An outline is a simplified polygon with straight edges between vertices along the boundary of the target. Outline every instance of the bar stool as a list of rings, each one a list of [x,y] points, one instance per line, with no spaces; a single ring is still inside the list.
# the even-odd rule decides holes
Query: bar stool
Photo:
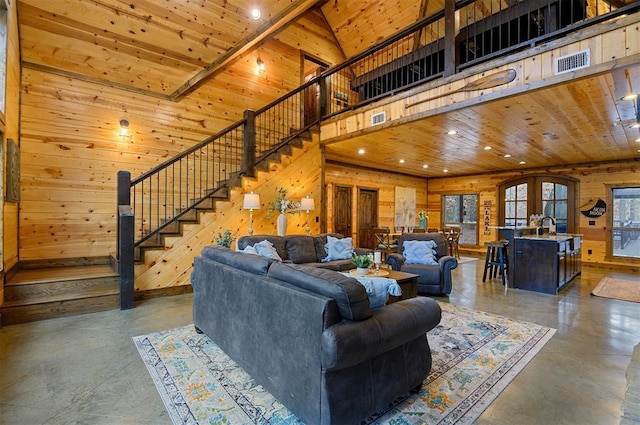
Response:
[[[501,276],[501,281],[505,288],[505,295],[508,288],[507,272],[508,266],[508,255],[507,253],[508,241],[496,241],[494,242],[486,242],[485,245],[487,247],[483,277],[483,282],[485,282],[487,277],[487,272],[489,272],[489,279],[495,278],[499,272]]]

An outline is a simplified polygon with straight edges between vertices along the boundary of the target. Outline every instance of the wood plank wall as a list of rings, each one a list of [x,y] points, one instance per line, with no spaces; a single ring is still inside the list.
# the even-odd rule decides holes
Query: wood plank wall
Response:
[[[4,201],[6,165],[7,139],[12,139],[19,144],[20,90],[20,52],[16,1],[6,2],[8,15],[7,20],[8,24],[7,41],[7,56],[5,98],[5,111],[0,122],[0,131],[3,135],[2,142],[2,159],[0,166],[3,177],[0,181],[0,207],[1,215],[0,236],[2,240],[1,267],[0,276],[18,262],[18,204]],[[0,285],[0,305],[3,301],[3,285]]]
[[[362,168],[352,167],[348,165],[330,163],[325,165],[325,176],[327,213],[327,228],[330,232],[334,230],[333,211],[333,189],[335,185],[352,187],[352,235],[357,245],[358,192],[359,188],[368,189],[377,189],[379,205],[378,214],[380,226],[394,228],[395,187],[408,187],[416,189],[416,210],[427,209],[427,184],[426,179],[419,177],[414,177],[406,175]]]
[[[265,234],[276,234],[276,214],[267,219],[268,204],[276,199],[280,188],[287,190],[287,199],[298,203],[302,197],[310,196],[315,202],[315,211],[310,213],[310,233],[315,234],[320,232],[321,224],[314,219],[323,209],[321,192],[322,158],[317,135],[314,135],[314,140],[295,150],[293,156],[283,158],[282,163],[272,163],[269,172],[259,172],[256,178],[244,180],[243,189],[233,190],[229,202],[218,202],[216,212],[203,214],[199,225],[185,225],[182,237],[166,238],[165,250],[150,250],[145,253],[145,262],[135,267],[135,291],[144,291],[190,284],[189,279],[194,259],[206,245],[214,244],[214,236],[225,229],[230,229],[235,236],[246,235],[249,225],[249,211],[242,209],[244,193],[253,192],[260,195],[262,208],[253,212],[253,225],[254,235]],[[288,215],[287,234],[305,234],[306,213]]]

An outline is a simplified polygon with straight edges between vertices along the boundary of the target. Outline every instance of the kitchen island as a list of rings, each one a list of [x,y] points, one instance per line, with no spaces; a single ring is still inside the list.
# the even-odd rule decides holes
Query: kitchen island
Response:
[[[509,242],[508,251],[509,261],[508,272],[510,287],[551,294],[556,294],[581,272],[581,248],[582,236],[574,234],[542,235],[536,235],[536,228],[512,228],[502,227],[498,230]]]

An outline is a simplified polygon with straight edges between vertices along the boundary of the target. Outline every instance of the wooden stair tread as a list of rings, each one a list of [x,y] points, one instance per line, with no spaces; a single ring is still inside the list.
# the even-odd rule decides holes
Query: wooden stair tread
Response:
[[[118,274],[108,265],[91,265],[89,266],[80,266],[58,267],[35,269],[26,269],[18,270],[9,280],[5,286],[28,284],[51,282],[63,280],[76,280],[106,277],[114,277]]]
[[[67,302],[73,300],[78,300],[102,297],[119,296],[119,285],[115,289],[111,290],[100,289],[92,290],[86,290],[78,294],[61,294],[50,296],[43,296],[31,297],[27,300],[23,299],[13,301],[11,300],[5,300],[5,301],[0,308],[2,310],[14,307],[21,307],[52,303]]]

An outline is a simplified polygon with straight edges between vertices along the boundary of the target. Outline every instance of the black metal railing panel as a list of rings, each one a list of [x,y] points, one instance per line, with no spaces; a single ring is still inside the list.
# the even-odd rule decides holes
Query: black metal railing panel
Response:
[[[131,206],[135,219],[134,227],[136,246],[155,237],[179,218],[184,217],[201,204],[230,179],[242,173],[243,143],[243,127],[241,123],[183,153],[179,156],[170,160],[131,182]]]

